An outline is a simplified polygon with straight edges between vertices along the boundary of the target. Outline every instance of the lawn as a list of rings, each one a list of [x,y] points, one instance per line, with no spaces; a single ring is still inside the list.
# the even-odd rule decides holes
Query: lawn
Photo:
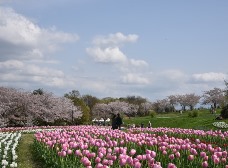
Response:
[[[217,128],[212,125],[213,123],[214,122],[219,121],[214,119],[220,114],[220,110],[219,109],[217,114],[211,114],[209,110],[198,110],[198,116],[196,117],[189,117],[188,114],[192,111],[186,111],[181,114],[177,112],[169,113],[158,114],[153,117],[149,116],[143,117],[130,117],[132,118],[125,117],[123,121],[125,126],[129,124],[134,124],[140,126],[142,122],[143,123],[145,128],[147,126],[149,121],[152,123],[152,127],[164,127],[177,128],[196,129],[210,130],[211,129],[215,130],[219,128]],[[222,121],[228,122],[228,120],[224,120]],[[223,129],[226,130],[228,129]]]

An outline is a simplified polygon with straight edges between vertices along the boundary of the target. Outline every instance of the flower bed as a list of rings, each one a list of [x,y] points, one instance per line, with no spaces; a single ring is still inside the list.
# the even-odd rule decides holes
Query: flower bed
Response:
[[[18,157],[16,153],[16,149],[21,136],[21,133],[17,132],[18,133],[8,133],[4,132],[6,133],[0,133],[0,159],[2,168],[7,168],[11,167],[12,168],[17,167],[17,159]]]
[[[214,126],[218,128],[224,128],[222,129],[227,128],[228,128],[228,124],[227,124],[224,122],[214,122],[213,125]]]
[[[42,158],[47,167],[58,168],[78,168],[82,167],[93,168],[91,167],[100,168],[111,167],[115,168],[122,167],[131,168],[129,167],[140,168],[152,167],[155,168],[175,168],[210,167],[228,167],[227,162],[227,154],[226,147],[223,142],[227,142],[227,133],[224,134],[219,131],[203,134],[206,132],[197,131],[192,134],[188,134],[188,131],[180,129],[172,134],[173,130],[168,128],[150,129],[131,129],[126,131],[116,130],[112,130],[108,127],[84,126],[79,126],[77,127],[71,127],[60,130],[39,132],[35,134],[36,140],[34,144],[34,148],[39,156]],[[202,137],[207,137],[203,142],[200,138]]]

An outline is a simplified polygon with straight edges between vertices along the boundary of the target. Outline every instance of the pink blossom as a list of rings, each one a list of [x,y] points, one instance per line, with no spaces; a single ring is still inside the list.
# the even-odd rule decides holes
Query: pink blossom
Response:
[[[189,155],[188,158],[188,160],[193,161],[194,159],[194,155]]]
[[[120,166],[125,166],[126,164],[126,159],[125,158],[121,158],[119,164],[120,162]]]
[[[129,154],[132,156],[136,153],[136,150],[135,149],[131,149]]]
[[[175,157],[174,154],[170,154],[169,157],[172,161]]]
[[[205,168],[209,167],[208,166],[208,162],[207,161],[203,161],[202,163],[202,167]]]
[[[134,168],[141,168],[141,163],[140,162],[136,162],[135,164],[134,162]]]
[[[171,163],[169,163],[167,168],[177,168],[175,164]]]
[[[101,162],[101,158],[100,157],[96,157],[95,162],[96,163],[100,163]]]

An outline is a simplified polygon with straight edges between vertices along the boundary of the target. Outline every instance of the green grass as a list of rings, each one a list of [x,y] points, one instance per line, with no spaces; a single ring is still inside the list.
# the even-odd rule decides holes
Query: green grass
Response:
[[[186,111],[181,114],[177,112],[170,113],[158,114],[153,118],[150,116],[142,117],[138,117],[124,118],[124,123],[125,125],[130,124],[135,124],[139,126],[143,123],[145,128],[146,127],[147,127],[149,121],[151,121],[152,125],[152,127],[165,127],[176,128],[195,129],[200,129],[207,130],[214,129],[212,130],[220,129],[213,126],[212,123],[217,121],[219,121],[214,119],[221,113],[217,109],[217,114],[212,114],[207,110],[199,110],[198,112],[198,116],[196,117],[189,117],[188,114],[191,111]],[[224,120],[222,121],[228,122],[228,120]],[[224,130],[228,130],[228,129],[224,129]]]
[[[21,140],[19,144],[18,151],[18,168],[42,168],[42,163],[37,160],[33,159],[35,158],[33,154],[32,143],[33,145],[34,139],[34,135],[32,134],[22,134]]]

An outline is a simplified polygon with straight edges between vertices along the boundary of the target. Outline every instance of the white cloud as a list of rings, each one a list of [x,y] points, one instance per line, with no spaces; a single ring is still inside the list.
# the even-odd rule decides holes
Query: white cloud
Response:
[[[125,35],[120,32],[118,32],[114,34],[110,34],[106,37],[104,36],[100,36],[96,37],[93,41],[93,44],[97,46],[118,46],[124,43],[131,42],[136,42],[138,38],[138,35],[134,34]]]
[[[168,69],[170,70],[160,71],[162,72],[158,73],[158,77],[160,78],[164,78],[164,79],[178,82],[186,80],[187,77],[186,76],[182,71],[173,69]]]
[[[122,81],[123,83],[132,84],[141,84],[146,85],[150,83],[148,79],[145,77],[144,78],[141,74],[137,74],[130,73],[126,74],[126,75],[122,77]]]
[[[192,76],[192,80],[195,82],[222,82],[228,78],[228,75],[223,73],[221,73],[209,72],[209,73],[193,74]]]
[[[147,66],[148,66],[148,63],[146,61],[142,60],[140,60],[130,59],[129,61],[131,65],[138,67],[144,66],[142,67]]]
[[[120,51],[118,47],[110,48],[100,49],[102,48],[96,47],[94,48],[88,48],[86,49],[88,54],[92,56],[96,62],[107,63],[121,63],[126,62],[127,59],[125,55]]]
[[[37,25],[24,16],[15,12],[13,9],[0,7],[0,52],[1,56],[0,60],[4,61],[10,59],[27,59],[25,60],[34,59],[39,59],[43,58],[45,53],[47,53],[55,51],[59,48],[58,45],[60,43],[72,42],[79,39],[78,35],[66,33],[58,31],[54,28],[46,29],[41,28]]]

